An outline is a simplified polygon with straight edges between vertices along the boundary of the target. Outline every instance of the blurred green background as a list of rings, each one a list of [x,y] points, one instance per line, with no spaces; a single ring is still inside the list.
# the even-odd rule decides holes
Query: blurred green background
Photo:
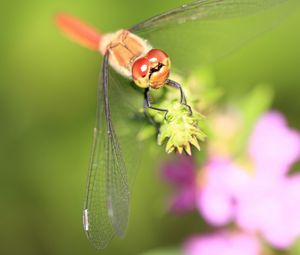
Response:
[[[57,254],[96,254],[97,252],[88,242],[83,231],[81,222],[83,202],[96,105],[96,91],[100,60],[98,55],[76,45],[65,39],[54,25],[53,16],[57,11],[67,11],[83,18],[106,32],[128,27],[146,18],[184,3],[180,0],[166,1],[155,0],[149,1],[132,0],[128,1],[66,1],[51,0],[38,1],[29,0],[25,1],[2,1],[0,13],[1,42],[0,47],[0,111],[1,117],[0,148],[1,152],[0,189],[1,208],[0,213],[0,254]],[[293,126],[300,128],[299,116],[300,68],[300,10],[296,11],[275,29],[257,39],[214,65],[217,84],[225,89],[229,95],[237,96],[247,92],[250,87],[262,82],[273,84],[276,92],[274,107],[284,112]],[[158,177],[158,172],[146,166],[146,161],[137,178],[133,196],[130,224],[126,239],[116,240],[101,254],[137,254],[158,247],[179,244],[187,235],[200,229],[201,223],[197,215],[178,218],[167,214],[165,201],[167,189]]]

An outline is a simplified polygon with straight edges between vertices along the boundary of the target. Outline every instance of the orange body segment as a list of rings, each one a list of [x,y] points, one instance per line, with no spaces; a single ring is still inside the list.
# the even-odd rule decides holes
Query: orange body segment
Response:
[[[56,22],[59,28],[69,37],[74,41],[90,49],[99,51],[102,35],[96,29],[89,25],[70,15],[63,13],[61,13],[56,16]]]

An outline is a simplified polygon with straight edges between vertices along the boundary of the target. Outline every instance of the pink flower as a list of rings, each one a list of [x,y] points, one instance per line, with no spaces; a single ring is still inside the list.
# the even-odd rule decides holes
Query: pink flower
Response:
[[[255,236],[249,234],[243,233],[219,232],[218,233],[196,236],[192,237],[185,242],[183,249],[185,255],[259,255],[261,248],[259,243]]]
[[[300,157],[300,134],[296,131],[288,128],[282,115],[274,112],[263,115],[256,125],[250,139],[248,148],[250,161],[250,167],[241,166],[236,162],[228,159],[212,158],[206,165],[204,172],[205,177],[202,185],[197,193],[196,203],[198,208],[206,220],[213,225],[223,225],[231,221],[235,222],[242,228],[246,230],[261,233],[268,242],[279,248],[285,248],[291,245],[300,234],[300,223],[299,219],[300,211],[300,175],[291,176],[287,176],[290,166]]]
[[[178,157],[176,161],[168,164],[163,168],[163,177],[176,188],[177,192],[172,198],[171,207],[174,212],[181,213],[193,209],[194,203],[206,221],[214,226],[222,226],[231,222],[236,224],[242,229],[248,232],[261,234],[267,242],[278,248],[288,248],[300,235],[300,174],[288,175],[291,165],[300,158],[300,133],[289,128],[282,114],[275,112],[269,112],[261,117],[256,124],[250,137],[248,146],[245,150],[245,154],[248,155],[248,161],[242,161],[223,156],[212,155],[201,171],[201,183],[196,184],[193,161],[188,157]],[[200,247],[199,249],[210,249],[208,244],[215,241],[220,244],[220,236],[211,235],[208,242],[207,237],[198,237],[194,247]]]
[[[166,181],[173,185],[176,190],[174,195],[170,200],[170,208],[172,212],[180,214],[189,211],[193,210],[195,207],[196,183],[195,178],[196,180],[195,166],[191,157],[180,155],[174,160],[166,163],[162,168],[162,178]]]

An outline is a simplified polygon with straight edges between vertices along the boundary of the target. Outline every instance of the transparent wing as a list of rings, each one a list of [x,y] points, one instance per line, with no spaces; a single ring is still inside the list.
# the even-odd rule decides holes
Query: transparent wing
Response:
[[[142,105],[143,99],[142,95],[133,88],[128,81],[117,76],[113,71],[109,71],[108,61],[106,56],[103,63],[98,95],[97,120],[96,126],[94,132],[92,151],[89,168],[88,181],[83,214],[84,228],[88,238],[96,248],[103,249],[115,235],[122,237],[124,236],[127,228],[129,212],[130,192],[131,187],[139,161],[136,156],[138,152],[142,151],[142,144],[136,139],[136,135],[143,124],[142,118],[138,116],[139,109]]]
[[[250,39],[275,26],[292,10],[296,0],[200,0],[151,18],[134,26],[129,30],[149,40],[154,47],[162,49],[168,53],[173,61],[180,70],[188,70],[193,67],[209,63],[237,48],[241,46]]]

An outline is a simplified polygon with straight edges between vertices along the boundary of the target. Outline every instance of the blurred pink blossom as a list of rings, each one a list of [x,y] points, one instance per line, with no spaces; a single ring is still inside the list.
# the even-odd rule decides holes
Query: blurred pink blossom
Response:
[[[162,178],[166,181],[173,185],[176,190],[175,193],[171,199],[170,203],[171,203],[170,208],[174,213],[181,214],[193,210],[195,207],[196,183],[195,179],[196,179],[195,165],[191,157],[182,155],[173,160],[166,163],[162,168]]]
[[[248,145],[245,150],[248,160],[237,160],[227,157],[217,156],[212,154],[201,171],[197,183],[192,160],[187,157],[179,157],[177,161],[167,164],[162,171],[165,179],[176,187],[177,191],[172,200],[171,209],[175,212],[183,212],[193,209],[195,204],[201,214],[208,223],[217,226],[222,226],[231,222],[248,232],[261,234],[267,242],[278,248],[288,248],[300,234],[300,174],[288,175],[291,166],[300,156],[300,133],[288,127],[283,115],[277,112],[269,112],[262,116],[257,122],[249,139]],[[205,237],[197,238],[199,249],[207,249],[204,243]],[[221,243],[219,235],[214,240],[214,235],[208,239]],[[216,254],[227,254],[222,251]]]
[[[212,158],[205,166],[203,183],[197,193],[196,203],[199,210],[207,221],[214,225],[223,225],[232,221],[236,222],[242,229],[249,231],[258,232],[262,234],[266,240],[274,246],[280,248],[285,248],[291,245],[300,234],[300,224],[299,220],[300,210],[300,174],[292,176],[287,175],[290,166],[299,158],[300,152],[300,134],[296,131],[288,128],[283,116],[279,113],[275,112],[270,112],[261,117],[257,123],[251,136],[249,142],[249,149],[250,163],[248,167],[241,165],[237,162],[228,159]]]
[[[185,243],[183,247],[183,253],[186,255],[259,255],[261,250],[260,244],[254,235],[243,233],[227,232],[223,231],[218,233],[203,235],[195,236],[188,239]]]
[[[300,235],[300,224],[299,220],[300,210],[300,174],[294,177],[282,178],[282,180],[268,182],[268,179],[255,179],[246,186],[240,198],[236,210],[236,222],[240,227],[249,231],[258,231],[269,243],[278,248],[288,248]]]
[[[248,174],[237,166],[233,164],[230,160],[222,158],[215,158],[207,163],[205,168],[203,171],[203,176],[202,185],[197,189],[196,204],[202,215],[210,224],[217,226],[223,225],[235,219],[238,196],[240,192],[249,182],[251,178]]]

